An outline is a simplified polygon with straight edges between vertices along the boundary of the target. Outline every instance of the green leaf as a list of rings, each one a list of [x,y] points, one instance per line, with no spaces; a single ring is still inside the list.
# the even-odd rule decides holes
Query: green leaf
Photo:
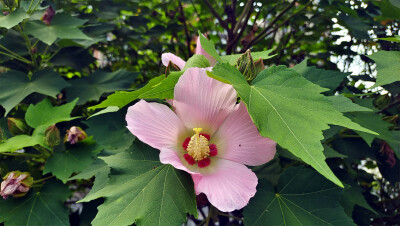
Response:
[[[96,116],[104,114],[113,112],[117,112],[120,108],[116,106],[108,106],[108,107],[102,110],[97,112],[89,117],[87,118],[89,119]]]
[[[78,97],[79,97],[78,105],[81,105],[85,103],[90,100],[98,101],[103,94],[108,92],[112,92],[118,90],[125,90],[130,88],[136,78],[138,73],[134,73],[123,70],[119,70],[111,73],[101,71],[97,71],[89,76],[69,81],[72,86],[66,88],[67,96],[67,100],[71,101]]]
[[[93,157],[96,156],[101,149],[91,138],[88,138],[74,145],[70,145],[66,150],[62,150],[54,153],[47,161],[44,170],[42,174],[51,173],[59,179],[65,183],[71,175],[73,173],[79,172],[90,166],[93,163],[94,159]]]
[[[90,40],[91,38],[84,34],[78,27],[84,24],[87,20],[82,20],[75,17],[70,16],[65,13],[58,13],[52,18],[51,25],[47,25],[41,21],[28,21],[25,26],[25,32],[37,38],[48,45],[53,44],[58,38],[63,39],[81,39]]]
[[[352,102],[351,99],[344,97],[346,96],[340,95],[336,95],[334,96],[328,96],[327,98],[331,101],[332,105],[337,111],[342,112],[346,112],[365,111],[371,111],[373,110],[359,105]]]
[[[38,71],[33,74],[31,80],[28,79],[27,75],[21,72],[17,71],[9,71],[0,74],[0,104],[4,107],[6,111],[6,115],[18,104],[26,97],[30,94],[35,92],[54,97],[65,87],[70,85],[66,82],[60,76],[60,75],[50,70],[41,70],[43,71]]]
[[[223,62],[222,58],[219,55],[216,50],[213,42],[209,40],[199,31],[199,35],[201,46],[206,52],[217,60],[217,61],[222,62]]]
[[[327,158],[346,158],[347,156],[340,153],[336,151],[331,147],[327,145],[324,144],[323,146],[324,148],[324,154],[326,157]]]
[[[300,76],[293,70],[283,67],[271,67],[261,72],[250,86],[239,71],[234,67],[228,64],[221,64],[214,67],[212,73],[208,73],[208,75],[217,79],[231,83],[247,106],[249,113],[259,130],[261,135],[273,139],[281,146],[287,149],[293,154],[312,166],[323,175],[338,185],[344,187],[338,178],[334,175],[325,161],[325,157],[323,153],[323,148],[320,142],[323,138],[322,131],[329,128],[328,124],[338,125],[366,132],[373,132],[360,126],[344,116],[332,106],[332,102],[320,93],[327,90],[312,83]]]
[[[395,35],[397,36],[386,38],[378,38],[378,39],[387,41],[396,42],[400,42],[400,36],[399,35]]]
[[[92,223],[94,225],[129,225],[133,224],[142,225],[181,225],[186,219],[186,213],[197,216],[197,210],[193,183],[191,177],[186,173],[176,169],[170,165],[162,165],[159,161],[158,157],[159,151],[151,148],[142,143],[136,143],[131,150],[126,151],[113,156],[101,158],[112,168],[119,172],[111,175],[108,185],[97,193],[97,197],[106,197],[105,203],[98,208],[99,212]]]
[[[122,91],[118,91],[113,94],[109,95],[106,100],[97,105],[88,108],[91,109],[104,108],[110,106],[116,106],[120,108],[124,107],[125,106],[138,98],[140,94],[144,93],[150,90],[154,87],[160,84],[160,82],[166,78],[164,74],[159,76],[152,79],[142,88],[138,90],[130,92]]]
[[[45,144],[45,137],[44,133],[47,128],[47,126],[39,126],[39,127],[35,129],[32,135],[33,136],[25,135],[20,135],[12,137],[8,139],[3,143],[0,143],[0,152],[11,152],[22,149],[22,148],[34,146],[39,145],[48,149],[50,148]]]
[[[184,71],[189,68],[194,67],[203,68],[210,67],[210,64],[208,60],[202,55],[198,55],[196,54],[189,58],[185,64],[184,68],[181,70]]]
[[[400,52],[398,51],[380,51],[368,56],[370,59],[374,60],[377,65],[377,79],[375,84],[372,88],[392,83],[398,81],[400,81]]]
[[[288,169],[280,176],[276,192],[270,183],[265,180],[261,180],[258,185],[256,195],[251,199],[249,204],[243,211],[245,225],[305,225],[309,226],[314,225],[355,225],[349,217],[345,213],[338,200],[341,193],[341,189],[323,178],[312,170],[302,167],[294,167]]]
[[[272,55],[268,55],[274,50],[272,49],[270,50],[263,51],[257,52],[251,52],[251,55],[254,61],[256,61],[261,58],[262,59],[268,59],[273,57],[277,54]],[[232,54],[234,55],[229,55],[221,56],[222,61],[228,63],[232,65],[235,65],[238,59],[242,54]]]
[[[69,221],[68,212],[64,205],[65,200],[69,197],[70,193],[68,188],[64,185],[58,182],[47,182],[40,191],[30,191],[26,197],[20,198],[10,198],[6,200],[0,200],[0,222],[5,222],[5,225],[47,225],[68,226],[70,225]]]
[[[66,121],[70,121],[80,117],[69,117],[76,104],[78,100],[77,98],[72,102],[59,106],[53,106],[50,99],[46,99],[35,105],[31,104],[28,108],[26,112],[25,119],[28,125],[33,128],[37,128],[39,126],[50,126],[57,123]]]
[[[308,80],[322,87],[327,88],[331,90],[333,90],[338,87],[343,80],[345,78],[352,73],[343,73],[339,71],[326,70],[322,69],[318,69],[314,66],[307,66],[307,60],[303,60],[301,63],[292,68],[294,70],[302,76]]]
[[[151,89],[139,95],[138,98],[145,99],[157,98],[160,99],[173,99],[174,95],[174,90],[175,86],[183,72],[184,71],[179,71],[181,72],[174,72],[170,74],[167,78],[163,79],[160,83],[156,85]]]
[[[104,161],[100,159],[96,159],[91,166],[83,170],[83,171],[76,175],[70,178],[69,177],[69,181],[73,180],[82,179],[89,179],[96,175],[97,174],[103,171],[109,171],[110,168],[108,166]]]
[[[10,29],[15,26],[22,22],[25,19],[29,18],[29,16],[25,11],[24,9],[20,8],[11,13],[6,16],[0,16],[0,27],[7,28],[5,29]]]

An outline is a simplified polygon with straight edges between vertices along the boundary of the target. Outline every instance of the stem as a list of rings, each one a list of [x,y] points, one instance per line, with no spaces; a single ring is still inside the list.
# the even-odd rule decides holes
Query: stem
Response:
[[[31,16],[33,12],[34,12],[41,1],[42,0],[38,0],[38,1],[35,5],[31,12],[28,13],[30,14]]]
[[[186,37],[187,46],[188,50],[188,54],[189,58],[191,55],[190,44],[191,40],[187,26],[183,8],[181,0],[178,1],[179,7],[179,9],[182,16],[184,28],[185,33]]]
[[[18,57],[14,55],[10,54],[0,51],[0,54],[7,56],[13,59],[15,59],[28,64],[30,64],[32,63],[28,60],[22,57],[18,56]]]
[[[36,56],[32,51],[32,46],[28,36],[24,33],[20,25],[17,25],[16,27],[17,29],[23,37],[26,43],[28,50],[28,51],[30,54],[32,62],[32,65],[36,70],[37,66]]]
[[[220,24],[224,29],[228,30],[228,28],[227,24],[220,16],[215,10],[213,6],[212,6],[208,0],[203,0],[203,1],[207,6],[212,14],[216,17]]]
[[[30,11],[33,4],[34,0],[31,0],[28,10],[28,13]]]
[[[52,176],[46,177],[32,182],[34,183],[34,184],[43,182],[49,179],[51,179],[55,177],[53,174]]]
[[[8,56],[13,56],[13,58],[19,59],[19,60],[29,64],[31,64],[31,62],[27,59],[14,52],[11,50],[0,44],[0,48],[10,53]],[[3,51],[2,53],[4,53]],[[6,55],[5,53],[4,55]]]
[[[213,205],[210,205],[210,209],[208,215],[206,219],[205,225],[208,226],[209,226],[209,225],[211,218],[213,215],[216,209],[215,208]]]
[[[23,153],[0,153],[0,155],[10,156],[19,157],[26,157],[39,158],[43,156],[37,154]]]
[[[231,215],[218,211],[218,215],[225,216],[231,218],[232,218],[238,221],[242,221],[242,218],[237,217],[233,215]]]

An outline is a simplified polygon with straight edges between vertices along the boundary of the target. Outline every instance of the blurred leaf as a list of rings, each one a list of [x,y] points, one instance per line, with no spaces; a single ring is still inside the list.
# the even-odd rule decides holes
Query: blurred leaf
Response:
[[[85,49],[77,47],[66,47],[68,48],[64,48],[53,57],[50,62],[56,66],[69,66],[77,70],[81,70],[83,68],[87,66],[95,61],[95,58],[89,53],[87,49]]]
[[[325,157],[323,153],[323,148],[320,142],[323,138],[322,131],[329,128],[328,124],[339,125],[370,133],[371,131],[360,126],[344,116],[332,106],[332,103],[324,96],[319,93],[327,90],[310,82],[299,75],[293,70],[287,69],[283,66],[279,67],[271,67],[261,72],[250,86],[238,70],[234,67],[228,64],[218,64],[208,75],[212,77],[223,81],[227,81],[232,84],[248,108],[249,113],[259,129],[262,136],[268,137],[274,140],[281,146],[287,149],[293,154],[312,166],[323,175],[338,185],[343,186],[339,179],[334,175],[325,161]]]
[[[84,24],[87,20],[82,20],[75,17],[70,16],[65,13],[57,13],[53,18],[49,26],[41,21],[28,21],[25,26],[25,32],[37,38],[48,45],[53,44],[58,38],[63,39],[83,39],[90,40],[91,38],[84,34],[78,27]]]
[[[39,145],[48,149],[49,149],[45,143],[45,137],[44,133],[47,128],[47,126],[38,126],[34,131],[32,135],[33,136],[25,135],[20,135],[12,137],[8,139],[3,143],[0,143],[0,152],[11,152],[22,149],[22,148],[29,147],[37,145]]]
[[[352,73],[345,73],[338,71],[326,70],[322,69],[318,69],[314,66],[307,66],[307,60],[303,60],[301,63],[292,68],[294,70],[302,76],[306,78],[308,80],[322,87],[332,90],[336,89],[340,84],[347,76],[351,74]]]
[[[67,146],[67,150],[64,150],[64,148],[54,153],[47,161],[44,168],[43,174],[51,173],[59,179],[66,183],[73,172],[77,173],[81,171],[88,167],[93,163],[94,159],[93,157],[96,156],[101,149],[91,138],[86,138],[86,139],[74,145]]]
[[[368,56],[368,57],[376,62],[377,66],[377,79],[375,85],[371,88],[388,84],[398,81],[400,81],[400,52],[398,51],[380,51],[373,54]]]
[[[69,117],[76,104],[78,100],[77,98],[72,102],[59,106],[53,106],[50,100],[46,98],[46,99],[35,105],[31,104],[28,108],[26,112],[25,119],[28,125],[33,128],[37,128],[39,126],[50,126],[60,122],[66,121],[70,121],[80,117]]]
[[[6,111],[6,115],[18,104],[26,97],[30,94],[35,92],[54,97],[65,87],[70,85],[62,79],[58,73],[48,70],[36,71],[38,72],[33,73],[31,80],[28,79],[27,75],[21,72],[17,71],[8,71],[0,74],[0,104],[4,107]]]
[[[15,26],[22,22],[25,19],[29,18],[29,16],[25,11],[24,9],[20,8],[12,12],[6,16],[0,16],[0,27],[7,28],[5,29],[10,29]]]
[[[277,191],[275,191],[272,185],[267,180],[261,180],[257,188],[257,193],[250,201],[249,205],[245,208],[243,213],[246,225],[355,225],[349,217],[344,212],[338,200],[342,189],[329,182],[312,170],[302,167],[293,167],[284,171],[280,177],[277,187]]]
[[[81,105],[85,103],[90,100],[94,100],[98,101],[103,94],[108,92],[112,92],[118,90],[122,90],[129,89],[135,80],[138,73],[129,72],[124,70],[119,70],[114,72],[97,71],[87,77],[80,78],[68,81],[73,85],[67,88],[66,87],[67,96],[67,100],[71,101],[78,97],[79,97],[78,105]]]
[[[396,42],[400,42],[400,36],[399,35],[395,35],[397,36],[386,38],[378,38],[378,39],[387,41]]]
[[[336,151],[331,147],[327,145],[324,144],[323,147],[324,147],[324,151],[323,151],[326,158],[346,158],[347,156],[340,153]]]
[[[68,216],[68,212],[64,205],[65,200],[69,197],[70,193],[68,187],[58,182],[46,182],[46,183],[41,190],[37,192],[31,191],[28,196],[21,198],[10,198],[6,200],[0,200],[0,222],[5,222],[5,225],[47,225],[68,226],[70,225]]]
[[[101,158],[111,167],[121,173],[116,175],[112,174],[109,182],[107,186],[98,192],[98,197],[105,196],[106,200],[104,204],[100,206],[98,214],[92,223],[95,225],[129,225],[134,223],[138,225],[160,225],[162,221],[172,225],[181,224],[187,220],[186,213],[197,216],[197,210],[193,183],[191,177],[186,173],[176,169],[169,165],[162,165],[159,161],[159,151],[151,148],[142,143],[136,143],[130,151],[123,152],[113,156]]]

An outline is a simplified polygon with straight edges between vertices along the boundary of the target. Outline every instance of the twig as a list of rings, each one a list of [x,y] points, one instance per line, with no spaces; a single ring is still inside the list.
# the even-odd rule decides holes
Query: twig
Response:
[[[40,183],[45,181],[49,179],[51,179],[55,177],[53,174],[52,176],[51,176],[44,178],[34,181],[33,180],[34,185],[36,183]]]
[[[203,0],[203,1],[207,6],[211,12],[217,19],[222,27],[227,30],[228,30],[228,28],[227,24],[220,16],[215,10],[213,6],[212,6],[208,0]]]
[[[186,20],[183,9],[181,0],[178,1],[179,5],[179,9],[182,16],[183,22],[186,38],[187,47],[188,51],[188,55],[190,58],[191,54],[191,50],[190,47],[191,37],[190,37],[186,22]]]

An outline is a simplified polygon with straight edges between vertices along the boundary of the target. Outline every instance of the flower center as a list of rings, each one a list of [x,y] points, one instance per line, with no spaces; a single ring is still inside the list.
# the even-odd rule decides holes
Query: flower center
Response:
[[[202,131],[202,128],[194,128],[195,134],[191,137],[187,147],[187,151],[189,155],[193,157],[194,160],[199,161],[208,157],[210,152],[209,143],[208,139],[204,136],[199,133]]]
[[[184,141],[182,145],[184,149],[188,152],[183,155],[184,159],[191,165],[197,163],[198,167],[203,168],[210,165],[211,160],[209,157],[217,156],[218,152],[217,146],[214,144],[209,144],[210,135],[202,133],[201,134],[202,128],[194,128],[195,134],[191,137],[187,137]]]

